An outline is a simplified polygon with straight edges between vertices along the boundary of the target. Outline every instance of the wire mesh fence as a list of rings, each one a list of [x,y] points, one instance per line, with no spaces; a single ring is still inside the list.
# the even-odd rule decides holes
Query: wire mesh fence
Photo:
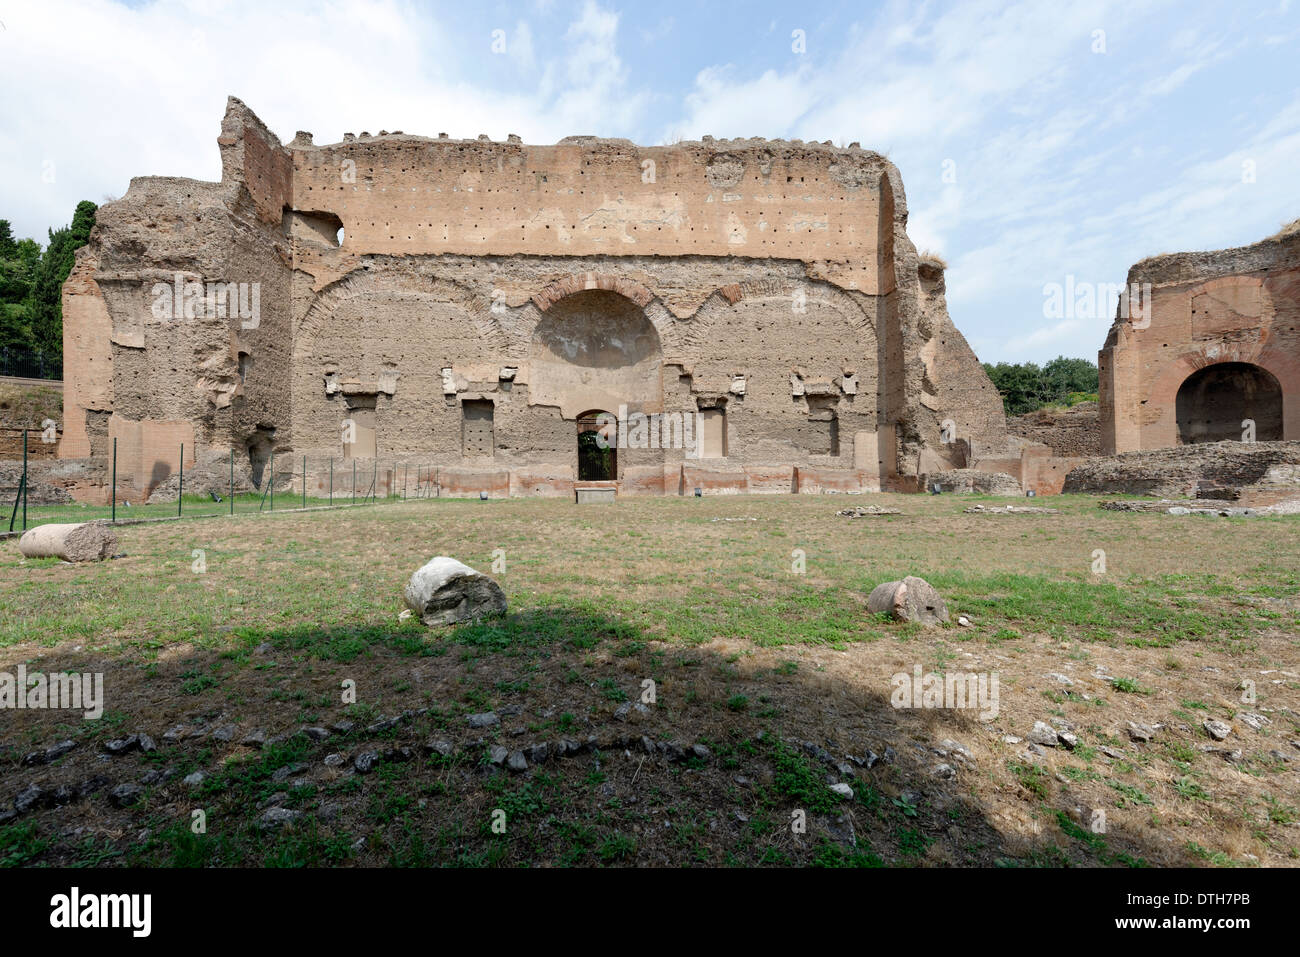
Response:
[[[225,460],[208,457],[200,463],[186,461],[184,445],[177,448],[174,467],[155,475],[149,489],[140,489],[132,477],[119,470],[118,443],[114,440],[108,464],[102,504],[91,501],[51,501],[50,489],[34,478],[27,453],[29,438],[24,432],[22,468],[13,481],[0,480],[0,491],[8,512],[7,532],[21,532],[46,523],[103,520],[118,523],[138,520],[227,515],[268,514],[277,511],[383,505],[442,496],[439,464],[398,457],[351,458],[271,454],[263,461],[240,460],[233,451]]]
[[[38,379],[59,380],[62,375],[62,356],[51,356],[38,351],[14,347],[0,348],[0,376]]]

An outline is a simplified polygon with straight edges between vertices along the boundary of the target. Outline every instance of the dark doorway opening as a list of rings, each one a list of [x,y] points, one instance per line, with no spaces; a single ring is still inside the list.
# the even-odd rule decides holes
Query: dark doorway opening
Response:
[[[614,415],[597,411],[593,411],[579,415],[577,440],[578,456],[578,480],[583,481],[611,481],[617,479],[617,424]]]
[[[1229,362],[1208,366],[1189,376],[1179,389],[1176,399],[1176,417],[1180,444],[1248,440],[1248,423],[1253,423],[1254,441],[1281,441],[1283,434],[1282,391],[1278,380],[1268,371],[1249,363]]]

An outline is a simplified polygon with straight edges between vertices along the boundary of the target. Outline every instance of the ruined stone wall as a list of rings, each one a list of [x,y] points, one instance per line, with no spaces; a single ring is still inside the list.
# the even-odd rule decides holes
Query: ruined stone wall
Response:
[[[102,293],[94,277],[99,265],[93,246],[84,246],[76,252],[74,266],[62,289],[63,347],[65,376],[62,457],[75,458],[106,453],[96,419],[112,412],[112,321]]]
[[[281,223],[290,167],[287,153],[245,107],[233,101],[222,131],[223,179],[219,184],[164,177],[136,177],[123,199],[100,208],[90,244],[78,253],[77,267],[65,285],[65,355],[69,357],[65,403],[68,438],[62,456],[110,455],[114,437],[118,440],[118,476],[144,493],[176,471],[183,442],[186,464],[193,464],[196,445],[242,447],[261,424],[288,424],[290,410],[287,389],[291,341],[289,281],[291,254]],[[213,284],[233,284],[246,292],[247,318],[238,314],[239,297],[204,300]]]
[[[911,357],[905,380],[907,395],[919,397],[919,401],[904,403],[909,412],[902,417],[906,428],[903,449],[905,472],[961,467],[976,456],[997,454],[1007,448],[1007,425],[1002,400],[966,341],[947,315],[943,269],[937,261],[926,261],[905,272],[917,284],[919,317],[917,324],[901,323],[904,339],[903,354]],[[910,243],[906,244],[911,258],[916,259]]]
[[[716,408],[726,413],[727,459],[732,466],[785,465],[802,464],[854,469],[854,438],[877,431],[875,346],[869,297],[855,296],[827,283],[806,282],[802,263],[737,260],[688,261],[627,257],[592,279],[635,295],[645,306],[612,289],[566,291],[552,302],[544,291],[582,273],[587,261],[577,258],[523,259],[437,256],[418,265],[376,256],[361,273],[330,287],[310,308],[296,341],[293,433],[301,451],[314,456],[340,453],[340,429],[351,414],[351,394],[375,401],[376,447],[381,457],[424,454],[423,461],[446,466],[462,464],[462,402],[492,400],[497,449],[479,468],[533,469],[572,458],[576,417],[591,410],[689,414]],[[716,286],[694,313],[678,319],[659,301],[656,289],[711,280]],[[628,449],[623,464],[662,475],[664,466],[683,463],[683,449]],[[513,282],[544,292],[518,307],[491,307],[494,284]],[[630,354],[566,357],[565,346],[622,338]],[[817,439],[826,432],[817,414],[835,412],[839,449]],[[798,330],[776,349],[766,331],[788,325]],[[790,314],[794,289],[803,289],[802,312]],[[589,326],[609,321],[613,326],[594,334]]]
[[[882,179],[889,163],[871,151],[753,140],[707,141],[645,148],[626,141],[572,136],[553,146],[427,138],[394,133],[317,147],[301,132],[293,143],[294,209],[339,218],[344,231],[343,249],[353,254],[335,261],[342,272],[360,255],[424,255],[448,253],[503,256],[738,256],[791,259],[820,264],[826,279],[873,295],[879,292],[876,255]],[[690,287],[674,297],[673,305],[692,312]],[[305,260],[303,266],[325,282],[335,276]]]
[[[1091,457],[1101,455],[1101,435],[1098,404],[1094,402],[1083,402],[1067,409],[1055,408],[1042,409],[1008,419],[1008,430],[1014,436],[1045,445],[1056,455],[1066,457]]]
[[[1233,442],[1207,443],[1162,449],[1135,451],[1086,461],[1069,472],[1064,487],[1065,492],[1134,494],[1179,498],[1198,498],[1240,501],[1244,504],[1267,505],[1296,497],[1300,492],[1300,441],[1247,443]]]
[[[1292,228],[1254,245],[1221,251],[1160,256],[1137,263],[1129,272],[1129,288],[1140,292],[1149,283],[1151,299],[1118,316],[1099,355],[1102,449],[1106,453],[1169,447],[1189,442],[1242,437],[1244,419],[1255,421],[1259,439],[1300,439],[1300,229]],[[1180,390],[1183,394],[1182,422],[1179,409]]]
[[[198,457],[232,448],[250,462],[255,479],[267,455],[389,463],[411,458],[436,469],[439,487],[454,493],[568,494],[576,480],[579,416],[599,411],[700,416],[709,437],[701,458],[681,448],[621,448],[616,482],[624,492],[869,490],[897,486],[931,462],[961,466],[973,446],[987,453],[1005,446],[1005,421],[998,396],[945,310],[941,265],[920,263],[906,232],[906,204],[897,170],[882,156],[856,147],[751,140],[703,141],[658,148],[580,136],[547,147],[382,133],[317,147],[306,132],[283,146],[240,101],[231,98],[221,130],[222,181],[215,184],[151,177],[134,180],[124,199],[106,206],[66,291],[69,344],[82,351],[66,413],[81,424],[69,434],[77,454],[100,454],[105,439],[117,436],[129,477],[147,491],[170,477],[180,440]],[[214,282],[257,285],[259,316],[157,316],[158,289],[199,290]]]

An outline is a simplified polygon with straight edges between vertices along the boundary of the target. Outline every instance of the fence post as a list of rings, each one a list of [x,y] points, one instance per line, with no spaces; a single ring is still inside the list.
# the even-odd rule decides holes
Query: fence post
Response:
[[[181,442],[180,451],[179,467],[178,476],[179,480],[178,489],[178,519],[181,515],[183,494],[183,454],[184,446]]]
[[[353,458],[352,481],[352,504],[355,505],[356,477],[356,462]]]
[[[329,494],[329,504],[332,508],[333,473],[333,459],[331,456],[330,463]]]
[[[375,458],[373,466],[371,491],[371,503],[373,504],[377,503],[377,458]]]
[[[274,504],[274,452],[272,448],[270,453],[269,482],[269,492],[270,498],[268,510],[273,510]]]
[[[21,485],[23,520],[23,530],[25,531],[27,527],[27,507],[28,495],[27,491],[28,481],[28,429],[23,429],[23,471]]]
[[[111,508],[112,522],[116,522],[116,476],[117,454],[117,438],[113,438],[112,468],[112,474],[110,495],[111,497]]]
[[[11,512],[11,516],[8,528],[9,533],[13,531],[17,515],[19,504],[24,494],[25,482],[25,475],[20,477],[20,483]]]
[[[409,476],[409,464],[404,466],[403,499],[404,503],[407,499],[407,483]]]
[[[234,486],[233,479],[234,457],[234,451],[232,447],[230,454],[230,474],[229,478],[230,486],[229,490],[230,502],[229,509],[232,516],[234,513]]]

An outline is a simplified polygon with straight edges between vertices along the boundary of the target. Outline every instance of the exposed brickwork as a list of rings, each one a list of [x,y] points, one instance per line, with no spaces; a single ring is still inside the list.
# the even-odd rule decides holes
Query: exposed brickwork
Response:
[[[440,494],[569,495],[578,482],[577,417],[599,412],[709,418],[708,458],[654,444],[619,449],[615,482],[620,494],[688,494],[697,484],[712,491],[856,491],[915,486],[920,470],[965,465],[966,450],[1006,451],[1006,425],[998,396],[945,309],[942,266],[920,261],[906,233],[907,207],[897,169],[876,152],[803,142],[711,139],[658,148],[583,136],[547,146],[387,134],[318,147],[305,132],[285,146],[233,97],[220,129],[221,183],[153,177],[135,179],[123,200],[106,205],[65,291],[65,349],[86,359],[70,364],[67,455],[100,454],[107,439],[119,439],[119,473],[146,492],[170,477],[180,440],[200,458],[233,450],[252,463],[270,454],[342,459],[346,423],[362,424],[348,449],[381,462],[380,488],[394,488],[390,462],[406,456],[432,466]],[[257,284],[261,314],[159,318],[158,297],[215,282]],[[463,440],[467,407],[478,422],[472,449]],[[947,420],[955,420],[958,443],[939,442]]]
[[[1101,436],[1098,403],[1084,402],[1068,409],[1042,409],[1023,415],[1008,418],[1008,430],[1011,435],[1045,445],[1058,457],[1088,457],[1102,455]]]
[[[1125,317],[1122,308],[1099,355],[1102,451],[1108,453],[1169,447],[1189,442],[1243,438],[1243,422],[1249,418],[1258,428],[1257,439],[1300,439],[1300,229],[1292,229],[1250,246],[1205,253],[1182,253],[1143,260],[1131,268],[1127,281],[1142,302]],[[1205,373],[1227,372],[1219,386],[1206,388]],[[1149,303],[1142,290],[1149,283]]]

